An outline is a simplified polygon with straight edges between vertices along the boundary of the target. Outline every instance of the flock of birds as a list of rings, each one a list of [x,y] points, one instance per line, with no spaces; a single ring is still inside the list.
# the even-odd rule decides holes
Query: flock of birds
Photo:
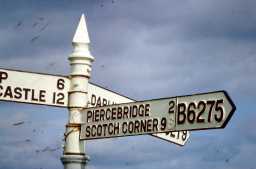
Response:
[[[40,38],[42,32],[46,30],[50,23],[50,22],[43,17],[37,17],[35,21],[32,24],[32,28],[37,30],[36,35],[35,35],[30,39],[30,43],[34,43],[36,41]],[[15,29],[17,30],[19,29],[23,29],[21,28],[25,25],[24,21],[18,21],[16,25],[15,24]]]
[[[47,152],[54,152],[58,150],[61,150],[62,146],[61,147],[61,143],[57,143],[57,145],[55,146],[46,146],[40,149],[36,149],[35,152],[37,154]],[[20,121],[13,123],[12,126],[15,127],[20,127],[26,124],[26,122],[24,121]],[[22,140],[18,143],[31,143],[34,141],[30,138],[26,138],[28,139]],[[35,134],[36,133],[44,134],[43,133],[42,129],[41,131],[38,129],[34,129],[31,131]],[[64,140],[65,139],[61,140],[64,141]],[[27,124],[29,124],[28,122]]]

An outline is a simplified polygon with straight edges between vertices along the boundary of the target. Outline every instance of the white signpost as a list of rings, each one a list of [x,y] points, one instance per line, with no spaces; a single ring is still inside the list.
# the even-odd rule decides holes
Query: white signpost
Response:
[[[209,93],[167,98],[137,102],[129,98],[96,85],[88,82],[91,75],[91,67],[94,57],[90,54],[89,47],[90,42],[85,21],[84,15],[82,15],[79,24],[72,42],[74,49],[69,58],[71,69],[69,77],[12,70],[0,68],[0,100],[61,107],[69,108],[69,114],[68,123],[66,126],[64,151],[61,158],[65,169],[83,169],[88,160],[85,152],[83,140],[114,137],[148,134],[180,145],[184,145],[188,139],[190,134],[187,130],[195,130],[219,128],[224,128],[235,110],[235,106],[225,91],[220,91]]]
[[[218,128],[224,128],[230,118],[235,110],[235,106],[225,91],[218,91],[216,92],[186,96],[182,96],[138,102],[95,108],[91,108],[87,109],[83,112],[80,138],[85,140],[90,139],[116,137],[136,135],[168,132],[172,131],[195,130]]]

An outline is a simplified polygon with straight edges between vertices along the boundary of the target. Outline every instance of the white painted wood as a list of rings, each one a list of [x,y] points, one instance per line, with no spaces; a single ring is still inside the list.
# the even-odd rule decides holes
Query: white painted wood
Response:
[[[28,103],[46,105],[63,107],[67,107],[68,99],[68,95],[67,95],[70,85],[70,81],[66,77],[51,75],[42,74],[34,73],[4,69],[0,69],[0,100],[9,101],[13,101],[17,102]],[[5,78],[6,74],[8,76]]]

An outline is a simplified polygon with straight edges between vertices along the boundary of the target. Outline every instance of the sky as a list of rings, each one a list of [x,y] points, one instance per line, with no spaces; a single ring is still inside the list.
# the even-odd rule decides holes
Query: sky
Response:
[[[68,58],[72,51],[71,42],[81,15],[85,14],[89,34],[91,42],[90,47],[91,52],[95,59],[92,66],[92,75],[90,81],[136,100],[142,100],[185,95],[221,90],[227,91],[235,104],[237,109],[225,129],[197,131],[192,131],[189,139],[185,146],[181,147],[148,135],[92,140],[86,142],[86,153],[90,156],[91,160],[88,165],[88,169],[116,169],[122,168],[129,169],[133,168],[140,169],[174,169],[178,168],[189,169],[255,169],[256,139],[255,120],[256,76],[256,1],[252,0],[123,0],[70,0],[54,1],[46,0],[42,1],[30,0],[0,0],[0,67],[4,68],[52,74],[68,75],[70,70]],[[60,158],[62,154],[63,135],[67,121],[68,113],[67,109],[17,103],[0,102],[0,169],[48,169],[63,168]]]

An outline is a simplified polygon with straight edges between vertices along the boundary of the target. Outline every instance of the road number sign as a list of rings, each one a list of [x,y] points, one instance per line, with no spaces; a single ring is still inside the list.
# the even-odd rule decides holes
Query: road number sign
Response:
[[[90,139],[101,138],[116,137],[134,135],[158,133],[163,133],[172,131],[189,130],[196,130],[214,128],[224,128],[236,108],[225,91],[221,91],[209,93],[186,96],[181,96],[147,101],[115,105],[98,108],[94,108],[86,109],[83,114],[83,122],[81,129],[80,139]]]

